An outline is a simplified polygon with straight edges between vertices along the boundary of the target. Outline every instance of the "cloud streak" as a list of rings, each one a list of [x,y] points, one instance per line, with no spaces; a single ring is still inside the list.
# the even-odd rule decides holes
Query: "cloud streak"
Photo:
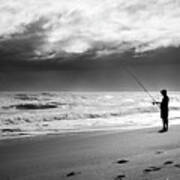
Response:
[[[144,0],[146,1],[134,0],[129,1],[123,0],[52,0],[20,0],[16,1],[12,0],[2,0],[0,6],[0,52],[3,53],[12,51],[19,56],[23,54],[22,59],[39,60],[48,59],[52,59],[60,57],[70,57],[76,54],[83,54],[92,51],[96,58],[97,57],[106,56],[112,54],[125,52],[131,49],[135,49],[135,53],[142,53],[160,48],[173,47],[179,47],[180,43],[180,2],[177,0]],[[28,47],[30,48],[24,48],[24,44]]]

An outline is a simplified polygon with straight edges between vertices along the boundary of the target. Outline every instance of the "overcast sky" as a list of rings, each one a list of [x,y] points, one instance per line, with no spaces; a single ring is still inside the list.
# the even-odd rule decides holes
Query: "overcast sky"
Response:
[[[180,90],[179,75],[180,77],[180,66],[179,62],[180,54],[180,0],[133,0],[129,1],[125,0],[24,0],[1,0],[0,7],[0,90],[113,90],[141,90],[133,79],[126,71],[124,67],[128,66],[138,77],[145,85],[149,90],[158,90],[162,88],[166,88],[170,90]]]

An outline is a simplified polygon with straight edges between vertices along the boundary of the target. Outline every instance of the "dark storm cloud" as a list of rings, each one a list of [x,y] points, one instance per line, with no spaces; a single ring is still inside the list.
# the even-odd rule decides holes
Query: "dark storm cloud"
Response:
[[[25,69],[35,71],[40,70],[38,71],[45,70],[80,70],[78,71],[89,69],[120,69],[124,66],[145,65],[176,64],[180,64],[180,48],[163,48],[155,51],[151,51],[143,54],[136,54],[133,49],[130,50],[123,53],[116,53],[104,56],[97,56],[96,53],[98,51],[91,51],[80,55],[78,54],[72,54],[68,56],[54,58],[52,59],[34,60],[23,60],[29,56],[29,50],[25,53],[20,51],[17,56],[12,56],[15,58],[10,58],[8,55],[3,57],[5,59],[0,61],[0,71],[13,70],[25,70]],[[35,38],[32,42],[36,42]],[[27,48],[31,48],[31,46]],[[20,57],[20,53],[22,53],[21,55]],[[23,58],[21,59],[17,57]],[[33,54],[33,47],[32,52]]]
[[[26,61],[31,60],[34,55],[34,52],[39,45],[40,45],[44,42],[45,34],[44,35],[45,31],[42,27],[43,23],[44,25],[45,19],[39,19],[38,21],[31,23],[26,26],[24,31],[21,33],[16,33],[7,37],[2,37],[0,41],[0,59],[1,69],[3,65],[4,66],[10,66],[10,67],[17,64],[21,64],[21,62],[26,63]]]

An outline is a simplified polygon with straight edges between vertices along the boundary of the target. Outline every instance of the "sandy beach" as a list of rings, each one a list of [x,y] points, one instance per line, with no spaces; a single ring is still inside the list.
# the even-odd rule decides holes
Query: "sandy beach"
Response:
[[[80,133],[67,135],[47,136],[43,136],[19,139],[3,140],[0,143],[0,179],[3,180],[59,180],[63,179],[90,180],[119,180],[123,179],[144,180],[154,179],[161,180],[176,180],[180,178],[180,126],[170,127],[170,131],[166,133],[158,133],[158,128],[152,128],[122,132],[116,131]]]

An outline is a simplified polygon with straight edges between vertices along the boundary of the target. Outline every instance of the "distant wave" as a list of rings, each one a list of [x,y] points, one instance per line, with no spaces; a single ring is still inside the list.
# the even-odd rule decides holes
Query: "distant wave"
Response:
[[[15,108],[21,110],[35,110],[40,109],[38,110],[42,109],[46,109],[57,108],[57,105],[53,104],[39,104],[28,103],[24,104],[20,104],[8,106],[1,107],[4,109],[8,109]]]
[[[39,100],[39,98],[34,95],[21,94],[17,94],[13,97],[16,99],[27,101],[28,99],[28,101],[32,101]]]

